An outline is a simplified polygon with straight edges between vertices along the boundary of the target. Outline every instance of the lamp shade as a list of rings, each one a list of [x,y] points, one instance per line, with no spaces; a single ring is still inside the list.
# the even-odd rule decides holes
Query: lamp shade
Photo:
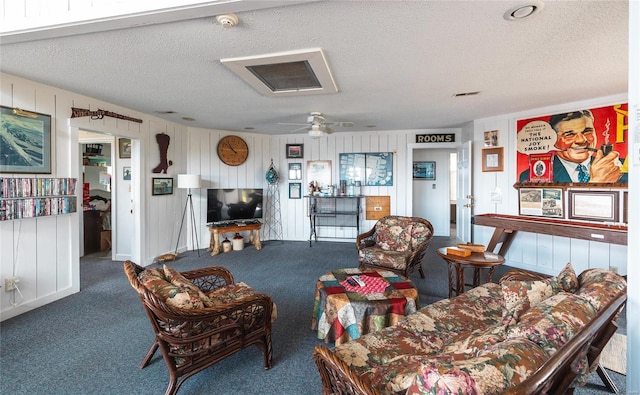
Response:
[[[182,189],[193,188],[200,188],[201,184],[201,175],[185,174],[179,174],[177,184],[178,184],[178,188]]]

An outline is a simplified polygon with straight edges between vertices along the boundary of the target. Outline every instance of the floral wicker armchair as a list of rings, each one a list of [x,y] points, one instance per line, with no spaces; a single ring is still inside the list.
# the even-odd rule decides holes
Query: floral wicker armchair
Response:
[[[418,269],[421,277],[425,278],[422,266],[422,262],[429,244],[433,236],[433,227],[429,221],[420,217],[386,216],[379,220],[371,230],[358,236],[356,240],[356,246],[358,250],[359,268],[363,269],[369,267],[390,270],[409,277],[412,272]]]
[[[127,260],[124,264],[124,270],[132,287],[137,291],[155,333],[155,341],[140,364],[140,368],[146,367],[155,353],[159,348],[170,375],[170,381],[165,394],[175,394],[186,379],[229,356],[251,345],[256,345],[262,350],[265,370],[272,367],[271,325],[275,315],[275,306],[269,296],[259,293],[243,283],[235,284],[231,273],[223,267],[209,267],[180,273],[166,266],[162,268],[145,268]]]

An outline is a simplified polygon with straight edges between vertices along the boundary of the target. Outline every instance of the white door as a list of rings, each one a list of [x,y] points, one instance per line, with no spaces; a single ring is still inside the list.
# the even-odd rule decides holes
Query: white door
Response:
[[[471,229],[471,218],[473,214],[473,197],[471,193],[472,189],[472,142],[470,141],[461,145],[457,150],[458,163],[457,166],[457,174],[456,221],[456,236],[459,241],[464,242],[472,242]]]

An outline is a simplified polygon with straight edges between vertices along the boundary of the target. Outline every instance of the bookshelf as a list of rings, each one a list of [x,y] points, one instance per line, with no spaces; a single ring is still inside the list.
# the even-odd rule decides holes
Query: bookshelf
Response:
[[[77,211],[77,198],[75,194],[77,183],[77,178],[24,178],[0,177],[0,221],[5,221],[46,216],[69,214]]]

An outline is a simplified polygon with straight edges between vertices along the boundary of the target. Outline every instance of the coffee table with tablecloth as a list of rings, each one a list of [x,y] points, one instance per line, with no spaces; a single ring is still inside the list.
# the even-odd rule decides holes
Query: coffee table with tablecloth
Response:
[[[406,315],[416,312],[419,305],[419,298],[418,293],[412,281],[405,277],[390,271],[370,269],[362,270],[355,268],[345,268],[326,273],[317,280],[311,329],[318,331],[317,337],[327,342],[333,342],[337,345],[358,338],[364,334],[378,330],[395,324]],[[364,287],[349,284],[346,279],[357,274],[365,283]]]

